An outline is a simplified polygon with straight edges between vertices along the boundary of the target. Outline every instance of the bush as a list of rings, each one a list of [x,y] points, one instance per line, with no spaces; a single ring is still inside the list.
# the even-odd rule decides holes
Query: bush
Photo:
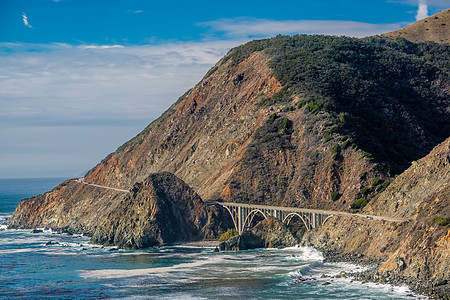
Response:
[[[323,110],[324,104],[323,102],[318,102],[320,101],[311,100],[313,101],[309,101],[305,108],[310,112],[315,115],[316,115],[321,111]]]
[[[334,191],[331,196],[332,200],[333,201],[334,201],[338,200],[341,196],[341,195],[338,191]]]
[[[435,215],[435,216],[432,217],[432,220],[437,224],[441,226],[449,226],[450,224],[450,217],[444,217]]]
[[[377,177],[376,179],[375,177],[372,183],[372,187],[375,187],[379,185],[382,181],[381,179]]]
[[[278,117],[276,113],[274,113],[269,116],[269,120],[274,120]]]
[[[289,133],[291,128],[292,128],[292,120],[291,122],[288,118],[284,118],[283,121],[282,130],[281,132],[283,135]]]
[[[352,204],[351,203],[351,208],[354,209],[359,209],[363,208],[367,205],[368,201],[366,198],[363,197],[358,199]]]
[[[306,105],[307,101],[305,100],[301,100],[296,104],[298,109],[299,108],[300,108]]]
[[[232,228],[233,229],[229,229],[219,237],[219,241],[226,241],[238,235],[238,233],[236,229]]]
[[[335,161],[339,156],[340,152],[340,146],[339,144],[335,144],[332,148],[331,150],[332,152],[332,156]]]
[[[348,146],[350,142],[348,141],[350,140],[347,140],[343,142],[342,145],[342,150],[345,150]]]

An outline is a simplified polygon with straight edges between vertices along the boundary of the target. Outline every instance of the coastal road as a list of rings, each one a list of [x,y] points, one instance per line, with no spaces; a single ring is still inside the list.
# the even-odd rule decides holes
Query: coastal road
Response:
[[[319,213],[329,215],[339,215],[346,216],[359,217],[364,218],[370,220],[377,220],[395,222],[404,222],[409,219],[390,217],[380,216],[360,214],[356,214],[345,212],[339,211],[323,210],[302,208],[284,207],[272,206],[249,204],[236,203],[220,202],[213,201],[211,202],[204,202],[207,204],[221,204],[228,205],[226,204],[243,207],[250,207],[256,209],[268,209],[294,212],[292,211],[302,212],[315,213]],[[120,189],[111,187],[94,184],[85,182],[83,177],[72,180],[82,184],[96,187],[115,191],[120,192],[128,193],[129,190]]]
[[[83,177],[81,178],[77,178],[72,181],[74,181],[82,184],[96,187],[110,190],[114,190],[114,191],[127,193],[130,191],[128,190],[120,189],[111,187],[94,184],[85,182]]]

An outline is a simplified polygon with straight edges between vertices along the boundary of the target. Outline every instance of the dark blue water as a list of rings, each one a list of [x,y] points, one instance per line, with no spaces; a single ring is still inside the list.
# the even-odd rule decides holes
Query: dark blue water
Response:
[[[29,230],[17,230],[7,229],[5,225],[0,225],[0,299],[7,299],[159,299],[239,299],[243,298],[256,299],[406,299],[425,298],[412,294],[408,287],[400,287],[352,282],[351,278],[333,277],[344,271],[355,271],[364,269],[354,265],[342,263],[324,263],[321,253],[312,248],[304,247],[295,247],[284,249],[260,249],[251,251],[214,253],[212,248],[178,246],[132,251],[114,251],[110,248],[104,248],[89,243],[89,238],[84,236],[56,234],[50,231],[32,234]],[[10,215],[21,198],[41,193],[55,186],[61,180],[53,179],[15,179],[0,181],[0,211],[6,215]],[[309,280],[301,282],[296,279],[300,275]]]
[[[27,198],[38,195],[50,190],[67,178],[28,178],[26,179],[0,179],[0,214],[11,214],[15,209],[19,203],[21,199]]]

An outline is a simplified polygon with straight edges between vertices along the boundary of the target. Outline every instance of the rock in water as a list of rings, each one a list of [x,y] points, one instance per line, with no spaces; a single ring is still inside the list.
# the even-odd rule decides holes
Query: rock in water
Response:
[[[221,251],[235,251],[259,248],[279,248],[297,245],[298,241],[292,232],[282,223],[276,219],[266,219],[259,223],[249,231],[245,231],[240,235],[232,238],[220,244],[219,247]]]
[[[115,245],[120,248],[133,249],[155,246],[183,241],[193,241],[208,237],[212,237],[214,233],[210,227],[211,220],[216,214],[215,207],[206,207],[196,192],[174,175],[167,172],[153,174],[143,181],[134,185],[130,193],[113,209],[105,220],[101,222],[92,237],[92,242],[107,245]]]

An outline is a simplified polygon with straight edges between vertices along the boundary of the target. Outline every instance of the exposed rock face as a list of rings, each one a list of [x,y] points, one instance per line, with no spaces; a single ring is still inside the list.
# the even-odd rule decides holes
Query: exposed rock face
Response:
[[[427,285],[427,292],[439,296],[449,296],[450,287],[446,281],[450,276],[450,232],[447,226],[443,226],[436,223],[436,216],[450,218],[450,138],[437,147],[426,157],[416,162],[402,174],[395,179],[385,192],[371,202],[364,210],[368,213],[389,216],[403,216],[411,220],[401,224],[371,220],[370,222],[359,218],[345,217],[333,217],[323,226],[312,232],[307,233],[303,238],[304,243],[313,245],[330,253],[338,253],[343,256],[350,255],[362,258],[378,258],[384,261],[379,270],[378,278],[382,279],[392,277],[403,278],[403,282],[423,282],[422,286]]]
[[[213,206],[206,207],[198,195],[181,180],[170,173],[166,172],[151,175],[143,181],[134,185],[130,193],[123,198],[96,229],[92,238],[92,242],[107,245],[116,245],[122,248],[133,249],[160,245],[183,241],[193,241],[216,237],[219,226],[212,224],[214,217],[218,220],[219,211]]]
[[[333,218],[323,227],[305,236],[305,241],[346,253],[355,251],[366,256],[388,257],[399,256],[386,265],[400,274],[438,279],[448,275],[446,269],[437,265],[446,261],[446,228],[435,223],[433,216],[448,217],[448,189],[444,184],[449,164],[439,158],[429,166],[419,164],[397,180],[384,194],[378,195],[393,179],[394,174],[399,174],[409,167],[412,161],[424,156],[448,137],[450,113],[449,44],[415,44],[409,41],[375,37],[362,39],[302,35],[253,41],[230,51],[197,85],[178,100],[172,107],[134,138],[120,147],[86,174],[85,182],[121,189],[134,189],[125,197],[119,192],[67,181],[48,193],[22,201],[9,222],[11,226],[23,228],[44,226],[95,235],[94,241],[132,248],[148,246],[186,238],[193,239],[210,236],[206,224],[213,219],[196,205],[197,198],[174,179],[163,176],[146,178],[155,173],[170,172],[188,184],[203,199],[297,207],[342,210],[349,211],[357,199],[370,200],[365,212],[390,216],[404,216],[412,219],[408,225],[349,218]],[[186,217],[168,203],[177,203],[176,190],[187,200],[185,207],[198,210],[198,219],[186,211]],[[192,232],[174,232],[184,225],[193,226]],[[180,220],[172,222],[162,215],[162,211]],[[264,245],[277,246],[277,241],[273,240]],[[168,221],[174,228],[163,226]],[[219,212],[214,219],[221,221]],[[146,184],[134,186],[143,180]]]
[[[60,192],[59,188],[49,193],[22,201],[9,223],[10,227],[21,228],[43,226],[71,232],[82,232],[92,235],[92,242],[107,245],[116,245],[121,248],[134,249],[186,241],[192,241],[215,238],[230,226],[223,216],[224,211],[220,207],[210,206],[205,206],[199,196],[181,180],[172,174],[167,172],[152,174],[142,182],[136,183],[129,193],[125,194],[111,191],[113,195],[107,204],[102,204],[83,201],[83,198],[73,202],[54,202],[54,193]],[[74,188],[77,183],[65,182]],[[95,187],[89,187],[94,190],[99,189]]]
[[[265,219],[259,223],[250,230],[244,232],[240,235],[234,237],[227,241],[221,243],[219,247],[220,251],[235,251],[259,248],[280,248],[294,246],[298,243],[298,239],[294,235],[283,223],[276,219]]]
[[[384,36],[394,38],[401,37],[413,42],[423,42],[432,41],[438,43],[450,43],[450,8],[440,12],[429,17],[425,18],[406,27],[389,33],[384,34]]]

